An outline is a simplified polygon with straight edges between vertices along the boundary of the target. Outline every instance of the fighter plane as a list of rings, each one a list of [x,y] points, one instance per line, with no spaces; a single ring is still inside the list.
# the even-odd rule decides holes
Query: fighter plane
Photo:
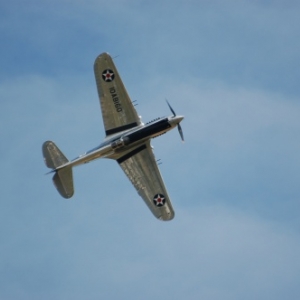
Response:
[[[87,163],[98,158],[108,158],[116,160],[131,182],[156,218],[162,220],[170,220],[174,218],[174,212],[171,201],[161,175],[150,142],[151,138],[159,136],[176,127],[178,128],[182,140],[184,140],[182,130],[180,124],[184,117],[182,116],[177,116],[167,100],[167,103],[173,115],[168,117],[158,118],[145,124],[141,121],[121,79],[113,60],[110,55],[106,53],[102,53],[96,59],[94,65],[94,70],[106,136],[103,142],[97,147],[70,161],[64,155],[52,141],[47,141],[43,144],[42,149],[44,160],[47,167],[53,169],[48,173],[54,173],[53,182],[61,196],[65,198],[70,198],[74,195],[73,177],[72,168],[78,165]]]

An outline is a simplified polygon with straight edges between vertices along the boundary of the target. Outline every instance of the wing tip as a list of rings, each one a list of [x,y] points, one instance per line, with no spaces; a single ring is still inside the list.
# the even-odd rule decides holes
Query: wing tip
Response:
[[[174,220],[175,214],[174,212],[169,212],[169,213],[159,216],[158,219],[162,221],[171,221],[173,218]]]
[[[99,60],[105,59],[103,60],[112,59],[110,54],[108,52],[104,52],[100,54],[96,57],[95,62],[95,63]]]

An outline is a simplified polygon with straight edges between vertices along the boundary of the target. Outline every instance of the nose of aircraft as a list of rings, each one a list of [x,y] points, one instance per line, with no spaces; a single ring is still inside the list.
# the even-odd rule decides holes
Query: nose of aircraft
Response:
[[[169,122],[172,127],[178,125],[184,118],[184,116],[171,116],[173,117],[169,118]]]
[[[178,120],[178,124],[179,123],[184,119],[184,116],[177,116]]]

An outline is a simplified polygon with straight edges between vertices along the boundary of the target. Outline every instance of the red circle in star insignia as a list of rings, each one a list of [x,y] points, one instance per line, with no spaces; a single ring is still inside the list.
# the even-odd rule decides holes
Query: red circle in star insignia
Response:
[[[156,194],[153,199],[154,204],[159,207],[163,206],[165,203],[165,196],[162,194]]]
[[[102,73],[102,77],[105,82],[109,82],[113,81],[115,76],[112,70],[108,69],[104,70]]]

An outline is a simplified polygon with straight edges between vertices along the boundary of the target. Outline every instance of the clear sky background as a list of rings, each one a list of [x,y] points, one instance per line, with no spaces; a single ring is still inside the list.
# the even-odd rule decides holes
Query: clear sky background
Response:
[[[0,155],[1,170],[0,249],[0,299],[214,299],[219,300],[300,299],[300,158],[300,83],[300,1],[233,1],[139,1],[59,0],[32,1],[11,0],[0,3]],[[53,186],[42,158],[41,145],[46,140],[53,140],[70,159],[98,145],[105,136],[93,71],[94,59],[103,51],[117,57],[115,63],[132,99],[138,102],[137,110],[145,122],[157,117],[171,114],[165,102],[167,97],[177,114],[185,115],[182,125],[186,141],[183,145],[176,130],[153,140],[155,155],[163,161],[160,169],[173,202],[176,215],[170,223],[155,219],[117,164],[109,160],[100,160],[74,169],[75,195],[71,200],[62,199]]]

